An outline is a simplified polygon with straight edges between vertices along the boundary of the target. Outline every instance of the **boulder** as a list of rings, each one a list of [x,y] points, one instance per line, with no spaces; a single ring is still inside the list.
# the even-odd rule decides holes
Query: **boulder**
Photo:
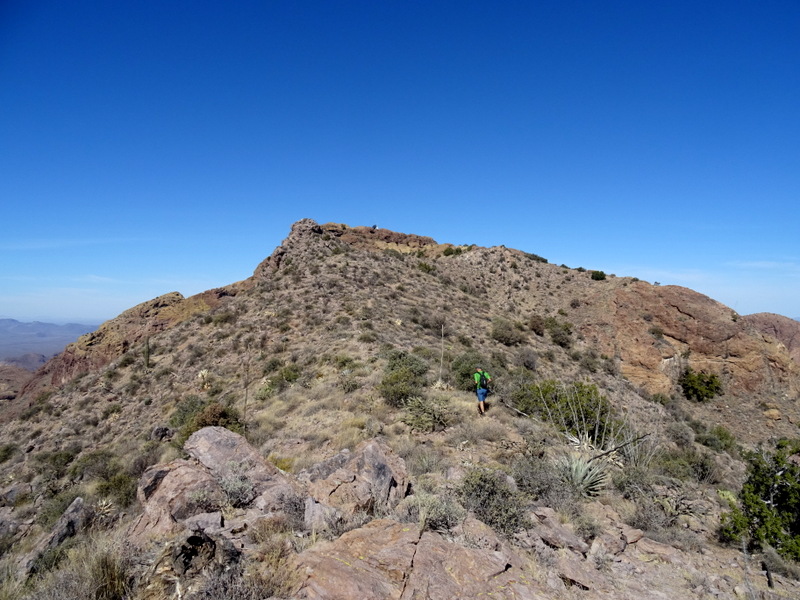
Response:
[[[288,498],[304,495],[301,487],[279,469],[264,459],[259,452],[250,445],[244,437],[223,427],[206,427],[191,435],[183,446],[186,452],[205,467],[230,495],[236,495],[232,498],[234,506],[244,506],[252,504],[262,512],[281,511]]]
[[[405,464],[402,458],[394,454],[388,446],[376,440],[370,440],[360,443],[352,453],[341,453],[329,461],[329,466],[322,465],[301,475],[308,482],[309,492],[315,501],[337,508],[346,514],[352,514],[358,511],[388,511],[408,495],[411,486]]]
[[[516,555],[505,549],[496,550],[468,548],[446,540],[436,532],[419,532],[418,526],[381,519],[349,532],[334,541],[321,543],[305,551],[296,558],[297,571],[302,574],[299,590],[294,597],[300,599],[349,600],[355,598],[362,600],[382,599],[412,600],[419,597],[434,600],[450,600],[488,597],[500,599],[533,600],[542,597],[542,588]]]
[[[538,507],[533,512],[534,520],[534,526],[532,530],[538,536],[548,545],[555,548],[565,548],[582,555],[586,555],[590,548],[588,544],[569,529],[561,524],[556,513],[553,509],[545,507]]]
[[[209,471],[201,465],[183,459],[179,459],[165,465],[155,465],[147,469],[140,480],[136,496],[143,508],[142,514],[134,521],[129,530],[131,540],[142,542],[149,538],[161,537],[180,531],[183,527],[180,522],[196,514],[209,512],[209,508],[222,506],[225,500],[225,494]]]

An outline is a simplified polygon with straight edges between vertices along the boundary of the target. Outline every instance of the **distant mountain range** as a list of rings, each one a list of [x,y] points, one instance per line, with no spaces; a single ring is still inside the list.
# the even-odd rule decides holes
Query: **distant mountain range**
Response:
[[[0,361],[30,369],[36,368],[50,358],[63,350],[66,345],[75,341],[82,335],[96,330],[98,325],[77,324],[73,323],[62,325],[39,322],[26,323],[11,319],[0,319]]]

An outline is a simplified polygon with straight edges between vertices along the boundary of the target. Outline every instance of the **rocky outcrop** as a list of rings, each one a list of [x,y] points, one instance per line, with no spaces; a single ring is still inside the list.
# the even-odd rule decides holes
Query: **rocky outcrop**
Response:
[[[758,331],[764,335],[773,338],[783,345],[787,350],[789,354],[796,363],[800,365],[800,322],[794,319],[779,315],[770,313],[757,313],[742,317],[744,322],[751,325]]]
[[[184,447],[192,460],[177,459],[165,465],[155,465],[146,470],[139,482],[137,497],[143,508],[143,512],[130,528],[130,536],[141,543],[152,538],[163,538],[185,529],[200,529],[229,534],[242,523],[226,523],[222,510],[225,506],[252,511],[246,516],[252,519],[285,511],[293,499],[303,494],[302,488],[276,468],[264,460],[241,436],[222,427],[207,427],[191,435]]]
[[[425,598],[432,600],[447,600],[485,597],[532,600],[542,597],[533,574],[525,568],[524,562],[506,547],[499,550],[470,548],[445,540],[440,534],[428,531],[420,532],[416,526],[381,518],[345,534],[335,541],[318,544],[297,556],[296,567],[304,576],[296,596],[300,599],[348,600],[354,598],[368,599],[391,598],[406,600]]]
[[[81,532],[90,524],[93,514],[91,508],[87,506],[82,497],[77,497],[68,507],[58,520],[49,534],[43,538],[29,554],[23,558],[19,565],[18,576],[23,579],[36,572],[37,562],[46,552],[55,548],[61,544],[68,538],[72,537]]]
[[[358,511],[386,513],[410,493],[410,483],[404,461],[393,453],[386,445],[376,440],[368,440],[358,445],[352,454],[348,451],[344,451],[328,461],[300,475],[300,479],[308,483],[309,494],[318,502],[332,506],[347,514],[352,514]]]

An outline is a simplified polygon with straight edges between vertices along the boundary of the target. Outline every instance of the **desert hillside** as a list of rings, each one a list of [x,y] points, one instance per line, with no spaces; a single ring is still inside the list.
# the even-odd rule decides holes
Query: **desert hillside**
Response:
[[[545,258],[510,248],[439,244],[434,239],[375,228],[316,223],[307,219],[294,224],[287,239],[243,281],[187,298],[173,292],[128,310],[66,348],[24,384],[10,378],[0,404],[0,550],[5,577],[0,598],[80,598],[89,585],[114,589],[102,598],[552,598],[794,598],[799,596],[800,522],[779,514],[769,535],[752,524],[748,498],[756,456],[775,466],[769,486],[795,489],[779,477],[796,476],[800,385],[800,323],[774,314],[743,315],[693,290],[549,263]],[[480,365],[493,375],[487,416],[478,416],[471,376]]]

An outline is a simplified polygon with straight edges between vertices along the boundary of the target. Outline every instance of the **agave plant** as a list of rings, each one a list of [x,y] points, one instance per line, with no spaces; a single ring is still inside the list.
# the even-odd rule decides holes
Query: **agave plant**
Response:
[[[566,454],[557,461],[557,465],[564,480],[582,495],[588,497],[597,496],[610,480],[610,463],[603,460],[594,461],[579,453]]]

